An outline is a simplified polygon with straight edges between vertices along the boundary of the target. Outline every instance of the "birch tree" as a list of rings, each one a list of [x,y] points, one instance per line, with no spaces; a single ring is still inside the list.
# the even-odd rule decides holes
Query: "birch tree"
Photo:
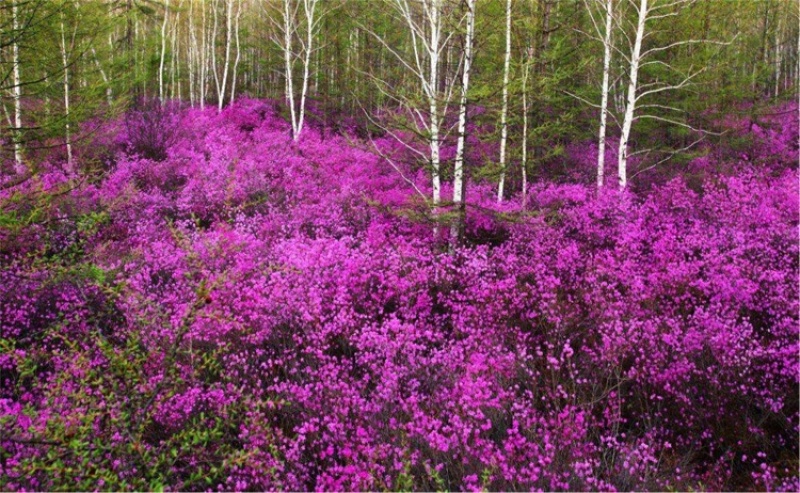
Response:
[[[296,141],[298,139],[304,123],[306,99],[308,91],[310,74],[311,60],[312,54],[314,50],[314,38],[319,26],[319,17],[316,16],[317,10],[318,0],[302,0],[305,16],[305,41],[303,44],[303,52],[304,56],[303,63],[303,73],[302,86],[296,131],[294,132]]]
[[[604,186],[605,172],[605,159],[606,139],[609,96],[609,82],[613,48],[612,43],[612,34],[614,17],[613,0],[592,0],[596,3],[602,2],[605,17],[604,28],[602,31],[593,13],[592,8],[587,2],[587,9],[594,29],[603,46],[604,53],[603,64],[603,75],[601,87],[600,120],[598,135],[597,180],[597,187],[600,188]]]
[[[220,0],[213,0],[212,5],[212,24],[211,33],[209,39],[209,51],[211,63],[210,67],[212,74],[219,101],[220,86],[219,75],[217,60],[217,52],[216,45],[219,27],[219,4]],[[221,111],[221,104],[219,108]]]
[[[196,101],[196,90],[197,70],[199,55],[198,43],[196,33],[194,9],[194,0],[189,0],[189,6],[187,24],[188,35],[187,62],[187,69],[190,105],[194,108]]]
[[[233,8],[235,0],[225,0],[225,18],[226,22],[225,35],[225,52],[222,70],[222,77],[220,82],[215,59],[214,66],[214,73],[217,92],[217,97],[218,111],[222,111],[227,88],[228,76],[230,68],[230,61],[233,38]],[[215,5],[215,34],[214,39],[216,39],[217,8]]]
[[[534,51],[532,46],[526,50],[521,83],[522,114],[523,120],[521,150],[521,160],[520,164],[521,172],[521,182],[522,208],[525,209],[527,205],[528,180],[527,171],[528,141],[528,83]]]
[[[61,10],[59,23],[60,31],[60,45],[63,76],[63,87],[64,109],[65,123],[64,127],[65,135],[65,143],[67,154],[67,171],[70,172],[74,171],[73,166],[73,158],[70,122],[70,90],[69,67],[69,55],[74,47],[77,28],[73,31],[69,46],[67,45],[65,31],[64,12]]]
[[[442,0],[422,0],[423,16],[422,20],[417,20],[408,0],[395,0],[394,5],[399,12],[411,35],[411,42],[414,55],[413,66],[409,66],[417,75],[424,95],[428,103],[428,118],[419,120],[427,127],[429,137],[430,159],[432,182],[432,196],[434,208],[438,206],[441,201],[440,160],[440,129],[442,125],[442,116],[439,109],[439,96],[438,89],[440,56],[444,45],[442,29]],[[427,68],[425,62],[425,56],[428,61]]]
[[[627,185],[628,142],[636,108],[636,104],[639,99],[638,91],[638,77],[641,59],[641,49],[649,13],[648,0],[640,0],[639,6],[634,5],[638,14],[635,34],[629,59],[629,78],[626,103],[619,144],[618,157],[618,170],[619,188],[624,189]]]
[[[510,74],[511,48],[511,18],[512,0],[506,0],[505,17],[505,46],[503,76],[502,95],[501,124],[500,158],[500,175],[497,198],[498,202],[502,202],[503,198],[505,181],[506,167],[506,151],[508,136],[508,90]]]
[[[304,126],[306,102],[311,72],[312,55],[315,49],[314,40],[323,17],[318,10],[319,0],[282,0],[280,18],[280,22],[272,22],[281,35],[275,37],[274,41],[282,51],[285,75],[285,94],[290,113],[293,140],[298,140]],[[302,66],[302,79],[299,97],[295,95],[294,80],[294,65],[297,58],[301,58]],[[299,54],[294,52],[295,38],[300,46]],[[298,20],[301,5],[303,20],[301,33],[301,24]]]
[[[179,43],[180,35],[180,25],[182,9],[184,0],[179,0],[176,10],[176,13],[171,32],[172,32],[170,66],[170,99],[182,99],[180,69],[181,69],[180,58],[181,44]]]
[[[12,45],[13,85],[12,91],[14,104],[14,151],[15,171],[19,174],[24,173],[26,168],[23,162],[21,137],[22,125],[21,88],[22,90],[19,48],[19,40],[20,29],[18,5],[18,0],[12,0],[12,33],[13,38]]]
[[[427,161],[429,165],[432,186],[431,199],[432,210],[436,213],[441,202],[441,143],[444,135],[448,130],[444,128],[444,116],[452,99],[455,84],[445,85],[444,81],[453,79],[441,77],[442,56],[455,33],[455,29],[446,33],[444,21],[448,14],[445,0],[386,0],[400,23],[404,28],[408,44],[406,48],[391,45],[377,33],[366,26],[360,26],[372,35],[381,45],[414,80],[416,98],[404,95],[392,84],[369,73],[382,95],[396,104],[409,115],[413,126],[418,134],[425,137],[428,149],[426,153],[421,152],[390,128],[382,128],[411,153]],[[457,63],[456,72],[460,70],[463,58]],[[460,25],[463,17],[454,24]]]
[[[209,44],[209,36],[207,26],[207,11],[204,0],[201,0],[200,4],[201,14],[201,42],[199,54],[199,65],[198,96],[200,109],[204,110],[208,85]]]
[[[637,154],[649,154],[652,149],[639,149],[631,153],[630,140],[633,125],[636,121],[649,119],[665,124],[683,127],[701,135],[698,139],[678,151],[671,152],[666,158],[651,165],[648,169],[654,167],[677,153],[688,149],[701,141],[708,132],[670,115],[681,113],[680,109],[668,103],[646,102],[651,96],[670,94],[691,85],[696,77],[705,71],[707,67],[694,68],[693,66],[683,73],[657,55],[679,47],[703,43],[725,45],[731,43],[699,38],[666,41],[660,44],[654,43],[643,49],[644,41],[653,33],[646,28],[649,23],[677,16],[683,7],[695,0],[628,0],[636,15],[636,21],[633,26],[633,38],[628,34],[623,25],[620,31],[627,43],[628,52],[614,48],[625,60],[627,71],[627,86],[618,152],[618,177],[620,190],[628,185],[628,159]],[[640,71],[646,67],[658,67],[678,77],[676,81],[667,81],[657,78],[640,85]],[[656,109],[663,114],[655,113]]]
[[[161,46],[159,68],[158,74],[159,94],[159,101],[163,104],[165,96],[164,89],[164,66],[166,54],[167,28],[169,16],[170,0],[166,0],[165,3],[163,20],[161,28]]]
[[[238,69],[241,57],[240,34],[240,20],[242,8],[242,0],[238,0],[238,5],[236,13],[234,26],[235,40],[236,54],[233,66],[232,74],[231,87],[230,103],[234,103],[236,89]]]
[[[458,244],[462,238],[466,213],[464,199],[464,166],[469,83],[472,64],[472,55],[475,19],[475,0],[465,0],[467,10],[466,31],[464,42],[463,64],[459,110],[457,147],[454,166],[453,189],[453,203],[457,213],[457,217],[451,228],[451,246]]]

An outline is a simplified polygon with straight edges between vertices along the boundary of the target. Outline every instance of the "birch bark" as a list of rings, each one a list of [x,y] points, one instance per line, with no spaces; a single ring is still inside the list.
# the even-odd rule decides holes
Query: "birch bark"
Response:
[[[458,134],[456,155],[454,167],[453,190],[453,202],[457,212],[457,218],[451,226],[451,248],[461,242],[465,220],[464,183],[463,175],[464,171],[466,131],[469,86],[472,57],[472,50],[474,35],[475,0],[466,0],[467,12],[467,26],[464,44],[464,60],[462,72],[461,92],[459,106]]]
[[[500,177],[497,198],[498,202],[502,202],[504,193],[506,169],[508,129],[508,89],[510,73],[511,47],[511,14],[512,0],[506,0],[505,21],[506,19],[505,44],[502,95],[501,124],[500,161]]]
[[[12,27],[14,39],[12,46],[13,79],[14,121],[14,148],[15,170],[18,174],[25,173],[26,167],[23,162],[21,137],[22,127],[21,86],[19,47],[18,41],[19,33],[18,5],[17,0],[12,0]]]
[[[630,60],[630,69],[626,103],[618,154],[618,176],[620,189],[624,189],[627,185],[627,176],[628,142],[635,113],[637,98],[637,89],[639,65],[640,59],[642,42],[644,37],[645,27],[648,15],[648,0],[640,0],[638,7],[638,18],[636,32]]]
[[[67,46],[65,37],[64,12],[60,12],[60,42],[63,76],[63,91],[65,114],[65,142],[67,153],[67,167],[66,171],[70,173],[74,171],[73,166],[73,160],[70,123],[70,92],[68,54]]]
[[[161,46],[158,75],[159,91],[159,100],[163,105],[164,99],[164,86],[163,82],[164,66],[166,54],[166,30],[168,22],[169,14],[170,0],[166,0],[164,8],[164,16],[161,28]]]
[[[603,39],[604,51],[603,79],[601,90],[602,94],[601,98],[600,119],[598,142],[597,179],[597,187],[602,188],[604,184],[605,172],[605,157],[607,118],[608,110],[609,82],[612,44],[611,43],[613,11],[613,0],[605,0],[605,30]]]

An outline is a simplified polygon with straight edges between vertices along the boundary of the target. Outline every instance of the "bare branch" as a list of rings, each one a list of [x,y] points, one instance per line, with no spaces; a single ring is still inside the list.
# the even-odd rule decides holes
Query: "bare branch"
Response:
[[[693,131],[705,134],[719,136],[724,134],[710,131],[694,127],[686,123],[654,115],[646,115],[639,115],[638,118],[645,119],[650,119],[663,122],[668,123],[687,128]]]

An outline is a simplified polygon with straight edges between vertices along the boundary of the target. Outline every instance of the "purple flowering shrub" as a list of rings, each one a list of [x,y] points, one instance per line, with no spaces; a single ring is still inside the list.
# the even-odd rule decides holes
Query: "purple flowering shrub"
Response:
[[[786,140],[769,167],[738,164],[730,174],[709,173],[699,190],[677,177],[642,194],[597,193],[590,185],[534,183],[524,211],[516,199],[497,207],[491,184],[470,182],[466,246],[451,252],[435,237],[414,190],[392,167],[352,137],[306,131],[296,144],[271,104],[247,99],[223,111],[173,110],[162,116],[176,129],[158,156],[141,150],[122,124],[112,170],[94,184],[54,169],[22,184],[0,189],[0,482],[4,489],[247,490],[488,490],[798,489],[798,197],[797,130],[751,138]],[[425,174],[409,166],[407,175],[423,191],[428,186]],[[377,143],[387,153],[394,144],[386,140]]]

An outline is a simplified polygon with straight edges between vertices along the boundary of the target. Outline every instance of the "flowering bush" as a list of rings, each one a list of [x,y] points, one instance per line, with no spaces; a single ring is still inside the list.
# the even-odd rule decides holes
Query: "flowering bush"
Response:
[[[221,111],[171,110],[163,118],[176,128],[159,155],[143,152],[126,126],[111,171],[96,184],[84,182],[56,170],[0,191],[0,483],[4,489],[247,490],[480,490],[798,489],[798,413],[798,177],[794,144],[771,148],[770,166],[737,165],[733,174],[709,173],[699,190],[677,177],[640,195],[600,193],[583,184],[535,184],[523,211],[513,199],[499,208],[488,184],[469,184],[468,244],[450,253],[424,221],[414,190],[390,165],[348,136],[305,132],[297,143],[269,103],[247,100]],[[762,149],[764,139],[798,139],[796,123],[784,134],[752,131]],[[425,191],[425,175],[408,172]]]

